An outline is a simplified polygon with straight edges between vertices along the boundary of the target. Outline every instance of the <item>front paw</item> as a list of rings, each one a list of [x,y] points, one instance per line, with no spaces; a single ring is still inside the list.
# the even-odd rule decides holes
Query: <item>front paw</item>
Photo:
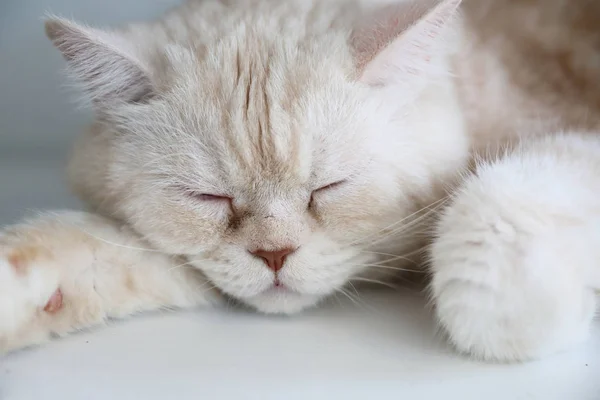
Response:
[[[492,261],[480,264],[466,262],[452,266],[446,265],[449,273],[439,274],[434,278],[432,288],[437,318],[453,345],[460,351],[478,359],[493,361],[525,361],[538,358],[567,349],[587,338],[594,313],[595,303],[594,293],[578,283],[563,280],[559,282],[555,277],[518,281],[521,277],[502,276],[501,269],[508,266]],[[521,264],[517,267],[528,268],[532,265]]]
[[[440,218],[437,228],[437,238],[431,248],[431,265],[432,275],[431,291],[438,321],[458,350],[479,359],[494,361],[526,361],[564,350],[584,340],[588,336],[596,305],[595,293],[586,283],[581,261],[575,256],[576,244],[565,239],[565,230],[555,226],[540,218],[534,220],[529,212],[518,212],[527,208],[517,203],[505,201],[505,208],[489,188],[471,185],[455,197],[453,202]]]
[[[44,314],[52,314],[58,312],[62,306],[62,294],[58,286],[58,271],[52,264],[52,256],[43,247],[18,243],[9,243],[14,241],[3,237],[0,246],[0,354],[30,344],[40,342],[46,339],[39,327]]]

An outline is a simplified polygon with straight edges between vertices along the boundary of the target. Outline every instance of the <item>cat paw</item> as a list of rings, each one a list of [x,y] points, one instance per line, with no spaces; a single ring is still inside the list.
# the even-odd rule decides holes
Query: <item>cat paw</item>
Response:
[[[543,215],[532,216],[530,203],[519,202],[518,196],[511,198],[507,196],[513,190],[509,183],[504,187],[498,185],[498,179],[490,180],[490,186],[474,178],[454,198],[452,203],[441,215],[436,228],[436,239],[431,247],[431,292],[438,321],[454,346],[460,351],[479,359],[504,362],[527,361],[565,350],[586,339],[589,333],[596,306],[595,292],[586,285],[583,269],[575,256],[574,244],[565,239],[564,230]]]
[[[588,336],[595,309],[595,297],[593,292],[585,289],[580,283],[550,279],[540,276],[538,280],[522,281],[513,280],[510,275],[502,277],[501,269],[510,266],[491,259],[487,265],[467,262],[443,267],[453,271],[435,276],[432,287],[437,319],[456,349],[475,358],[488,361],[519,362],[537,359],[568,349],[585,340]],[[535,267],[522,263],[513,266],[524,268]],[[488,272],[481,271],[488,268]]]
[[[58,287],[58,273],[45,253],[43,249],[31,246],[0,246],[0,353],[4,353],[22,346],[24,342],[34,341],[35,331],[40,315],[57,313],[62,307],[62,293]]]

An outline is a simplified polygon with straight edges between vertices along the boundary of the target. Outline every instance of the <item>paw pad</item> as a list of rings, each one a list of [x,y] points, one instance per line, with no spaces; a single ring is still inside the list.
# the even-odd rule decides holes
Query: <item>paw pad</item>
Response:
[[[63,301],[63,297],[62,293],[60,289],[57,289],[50,298],[48,302],[44,308],[44,311],[50,313],[54,313],[58,311],[62,307]]]

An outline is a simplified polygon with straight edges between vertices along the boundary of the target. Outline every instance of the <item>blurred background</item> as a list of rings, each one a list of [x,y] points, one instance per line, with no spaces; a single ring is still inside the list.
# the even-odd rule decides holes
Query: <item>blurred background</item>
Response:
[[[78,203],[69,193],[65,185],[63,170],[72,140],[89,122],[91,115],[89,110],[82,109],[75,102],[78,96],[63,74],[64,61],[45,36],[42,19],[47,12],[95,25],[110,25],[135,20],[151,18],[178,4],[178,0],[0,0],[0,225],[13,222],[35,209],[78,208]]]

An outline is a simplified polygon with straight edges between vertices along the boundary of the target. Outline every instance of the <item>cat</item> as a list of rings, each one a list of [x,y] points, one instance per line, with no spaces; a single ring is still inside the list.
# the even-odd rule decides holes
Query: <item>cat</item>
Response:
[[[90,212],[54,211],[5,229],[0,237],[0,352],[7,352],[145,310],[213,306],[231,298],[260,312],[292,314],[314,306],[352,282],[384,281],[403,271],[418,268],[431,273],[430,291],[438,320],[457,350],[485,360],[526,361],[567,348],[587,336],[596,305],[595,292],[600,286],[600,269],[596,267],[596,170],[600,144],[579,125],[567,134],[551,134],[571,126],[542,127],[545,118],[495,118],[500,94],[523,95],[516,85],[501,86],[509,68],[500,62],[502,51],[493,52],[477,24],[485,20],[490,8],[456,0],[418,0],[378,6],[350,1],[191,0],[157,20],[105,31],[53,17],[46,21],[47,35],[64,56],[72,74],[81,83],[97,114],[93,125],[76,143],[68,173],[75,192],[87,203]],[[521,113],[523,103],[507,103]]]

